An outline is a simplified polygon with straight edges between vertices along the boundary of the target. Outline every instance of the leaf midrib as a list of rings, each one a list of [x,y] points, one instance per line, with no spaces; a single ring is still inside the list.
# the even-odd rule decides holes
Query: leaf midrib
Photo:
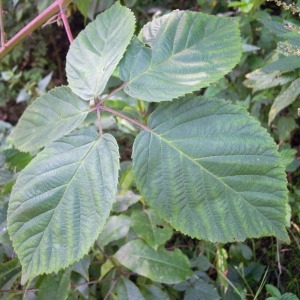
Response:
[[[173,145],[166,139],[161,136],[157,133],[152,130],[150,133],[151,135],[151,133],[155,135],[169,146],[176,151],[181,155],[185,157],[194,164],[198,166],[205,172],[209,174],[215,178],[216,180],[222,184],[236,195],[237,195],[238,198],[243,200],[246,203],[255,209],[256,207],[254,206],[243,197],[236,191],[231,187],[214,174],[200,164],[196,162],[193,158],[182,151],[178,148]],[[256,210],[265,220],[266,218],[259,210]],[[273,228],[273,223],[272,226]]]

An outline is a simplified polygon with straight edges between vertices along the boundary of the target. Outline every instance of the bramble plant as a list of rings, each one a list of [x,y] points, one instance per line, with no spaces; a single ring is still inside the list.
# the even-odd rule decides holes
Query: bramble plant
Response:
[[[26,109],[12,135],[12,140],[16,148],[22,151],[38,151],[43,148],[20,173],[12,190],[8,211],[8,229],[15,250],[22,265],[22,285],[41,274],[56,272],[82,259],[102,231],[111,211],[117,191],[119,166],[119,152],[117,142],[111,134],[103,133],[100,114],[107,112],[130,121],[142,130],[135,139],[133,149],[133,171],[137,185],[146,202],[160,217],[168,222],[177,230],[192,237],[217,242],[243,241],[248,237],[274,236],[286,242],[290,242],[285,227],[289,225],[289,212],[285,173],[273,140],[264,128],[242,108],[220,99],[190,94],[222,78],[238,63],[242,52],[238,19],[212,16],[196,12],[176,10],[145,25],[138,36],[134,36],[135,18],[130,10],[116,3],[87,26],[72,43],[68,52],[66,70],[69,85],[56,88],[39,97]],[[155,281],[171,284],[182,282],[192,275],[187,257],[178,249],[171,253],[140,238],[123,245],[113,257],[120,264]],[[121,113],[106,105],[107,100],[122,90],[133,98],[149,102],[166,102],[158,106],[144,124]],[[108,95],[103,95],[104,88],[117,67],[123,84]],[[90,112],[97,112],[98,129],[78,129]],[[157,275],[157,260],[177,262],[165,264],[165,271]],[[152,259],[147,260],[148,268],[141,268],[145,257]],[[144,257],[133,258],[142,253]],[[136,219],[145,217],[137,214]],[[124,285],[129,284],[124,277]]]

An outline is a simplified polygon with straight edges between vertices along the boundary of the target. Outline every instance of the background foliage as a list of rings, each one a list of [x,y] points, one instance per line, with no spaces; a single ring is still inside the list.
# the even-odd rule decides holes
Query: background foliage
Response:
[[[219,14],[239,17],[244,51],[239,65],[229,74],[207,88],[200,90],[198,94],[228,100],[245,108],[268,129],[277,143],[286,168],[292,217],[292,222],[289,231],[291,244],[287,245],[274,238],[250,239],[244,243],[216,244],[192,239],[175,231],[146,206],[143,198],[138,194],[131,170],[131,154],[133,140],[138,131],[127,121],[109,116],[103,119],[104,130],[114,135],[120,145],[121,165],[119,190],[113,212],[90,253],[75,265],[57,275],[44,275],[31,282],[26,293],[21,290],[20,281],[21,268],[16,258],[6,230],[6,210],[10,192],[17,175],[32,159],[31,155],[13,149],[8,136],[28,103],[51,87],[67,83],[64,68],[68,45],[63,30],[55,24],[46,26],[34,34],[0,62],[0,119],[0,209],[0,286],[2,299],[184,299],[265,299],[269,297],[297,299],[300,294],[299,274],[300,258],[300,210],[299,155],[300,135],[297,111],[299,104],[300,45],[298,4],[288,7],[272,1],[174,1],[126,0],[122,3],[134,11],[138,24],[137,32],[148,21],[173,9],[200,11],[215,15]],[[7,37],[11,36],[52,1],[6,1],[4,9],[12,13],[4,14]],[[112,5],[114,1],[78,1],[73,2],[69,7],[70,23],[74,36],[99,13]],[[138,101],[125,95],[109,100],[112,106],[139,120],[145,121],[156,105]],[[166,265],[152,262],[153,255],[158,255],[171,263]],[[107,83],[106,92],[119,84],[118,78],[114,77]],[[94,127],[94,123],[87,118],[82,127]],[[126,254],[136,252],[133,259]],[[137,236],[146,241],[132,240]],[[58,88],[52,93],[60,93]]]

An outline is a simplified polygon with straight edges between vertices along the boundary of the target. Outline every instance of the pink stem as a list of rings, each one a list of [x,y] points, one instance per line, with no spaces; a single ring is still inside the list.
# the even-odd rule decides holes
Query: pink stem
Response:
[[[3,46],[4,48],[5,41],[4,32],[3,15],[3,7],[2,0],[0,0],[0,50]]]
[[[65,6],[64,8],[61,4],[60,6],[60,15],[63,22],[64,26],[65,29],[70,43],[72,43],[74,39],[73,40],[73,35],[72,35],[70,27],[68,22],[67,19],[65,12]]]
[[[109,112],[130,122],[134,124],[142,129],[146,131],[151,132],[151,129],[145,125],[136,120],[129,117],[117,111],[106,106],[101,105],[101,103],[97,104],[92,110],[93,111],[101,110]]]
[[[50,18],[59,12],[61,7],[67,6],[67,4],[71,1],[69,0],[56,0],[55,2],[46,9],[28,24],[15,35],[6,43],[3,46],[0,51],[0,60],[8,53],[17,45],[28,36],[36,29],[40,27],[42,25]]]

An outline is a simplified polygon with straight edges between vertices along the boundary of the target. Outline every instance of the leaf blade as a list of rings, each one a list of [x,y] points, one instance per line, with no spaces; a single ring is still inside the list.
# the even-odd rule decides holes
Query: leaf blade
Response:
[[[300,94],[300,80],[299,78],[295,80],[294,80],[286,90],[276,97],[272,105],[269,113],[269,117],[268,124],[270,125],[280,111],[294,102]]]
[[[133,148],[133,169],[138,187],[150,206],[163,218],[170,222],[173,227],[190,236],[215,242],[241,241],[248,237],[255,237],[267,235],[273,235],[285,241],[289,240],[285,229],[286,223],[285,217],[287,213],[287,194],[285,174],[272,139],[255,119],[251,118],[244,110],[222,100],[192,96],[161,106],[151,116],[148,123],[153,132],[141,132],[136,139]]]
[[[142,100],[155,102],[168,101],[206,86],[220,78],[227,73],[238,63],[241,53],[241,42],[239,34],[237,19],[229,19],[216,17],[194,12],[186,12],[177,10],[153,21],[144,26],[138,39],[134,39],[128,49],[124,58],[121,62],[119,68],[120,78],[128,83],[123,90],[131,96]],[[226,40],[222,39],[226,35]]]
[[[107,82],[123,55],[133,35],[135,24],[135,18],[132,12],[127,8],[120,5],[117,1],[112,7],[101,14],[81,32],[71,45],[67,57],[66,71],[69,84],[73,92],[85,100],[89,100],[99,96],[104,89]]]
[[[88,113],[89,107],[88,103],[74,94],[68,87],[64,86],[53,89],[47,93],[37,98],[26,110],[20,119],[12,134],[12,139],[15,147],[22,151],[29,151],[36,150],[49,144],[55,140],[70,132],[83,122]]]
[[[134,272],[155,281],[170,284],[178,283],[187,279],[192,273],[188,259],[179,249],[171,252],[161,248],[155,251],[153,248],[141,240],[134,240],[121,247],[115,255],[115,258],[123,265]]]
[[[117,187],[117,183],[119,163],[118,159],[119,155],[117,143],[111,135],[105,134],[99,138],[97,132],[93,130],[78,131],[55,142],[38,154],[36,158],[21,172],[13,189],[8,211],[8,229],[16,252],[21,262],[23,270],[22,283],[40,274],[55,272],[76,262],[85,255],[103,227],[113,204]],[[101,160],[98,154],[101,153]]]

